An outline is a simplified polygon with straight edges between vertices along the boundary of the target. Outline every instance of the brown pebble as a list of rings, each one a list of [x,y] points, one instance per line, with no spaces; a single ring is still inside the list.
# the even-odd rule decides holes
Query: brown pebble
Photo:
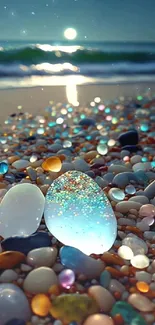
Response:
[[[122,273],[118,270],[112,267],[108,266],[105,268],[105,269],[110,272],[113,277],[115,278],[124,277],[124,274]]]
[[[123,266],[124,264],[124,262],[122,258],[115,254],[109,253],[110,252],[106,252],[101,256],[101,260],[105,262],[106,264],[111,265],[118,265]]]
[[[14,251],[7,251],[0,254],[0,269],[10,269],[12,268],[18,264],[24,261],[25,259],[25,255],[22,253]]]

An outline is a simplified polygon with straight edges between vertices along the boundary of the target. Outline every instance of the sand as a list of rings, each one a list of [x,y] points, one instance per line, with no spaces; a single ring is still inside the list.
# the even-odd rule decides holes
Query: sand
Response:
[[[50,86],[40,87],[26,88],[10,89],[0,90],[0,124],[2,124],[9,115],[16,112],[19,112],[18,106],[22,106],[21,112],[27,111],[30,113],[35,114],[41,111],[47,106],[48,106],[50,101],[59,102],[69,102],[72,104],[76,104],[77,100],[81,105],[85,105],[96,97],[98,96],[105,100],[113,99],[117,98],[121,96],[130,96],[134,97],[139,95],[143,93],[147,88],[151,88],[152,94],[155,93],[155,83],[142,83],[140,84],[135,84],[113,85],[85,85],[75,86],[74,84],[69,86]]]

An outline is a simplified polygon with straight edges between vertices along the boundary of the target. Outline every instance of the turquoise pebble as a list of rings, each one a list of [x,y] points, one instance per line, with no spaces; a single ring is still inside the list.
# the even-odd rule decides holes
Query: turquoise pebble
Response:
[[[5,162],[0,162],[0,174],[2,175],[7,173],[8,169],[8,164]]]
[[[118,301],[113,307],[111,313],[112,316],[116,316],[114,315],[119,314],[123,317],[123,319],[126,324],[127,325],[147,325],[147,324],[143,317],[137,312],[136,311],[129,303],[121,301]]]
[[[109,272],[106,270],[102,272],[100,276],[100,285],[104,287],[104,288],[108,288],[109,287],[110,279],[111,281],[111,276],[110,272]]]

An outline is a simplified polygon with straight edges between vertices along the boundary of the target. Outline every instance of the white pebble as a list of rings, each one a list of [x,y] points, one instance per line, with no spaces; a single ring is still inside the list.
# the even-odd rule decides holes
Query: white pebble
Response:
[[[14,270],[10,269],[4,271],[3,272],[0,277],[0,282],[5,283],[10,283],[17,280],[18,276],[18,275]]]
[[[115,293],[113,292],[117,292],[115,291],[122,293],[126,290],[125,286],[118,281],[114,279],[110,280],[109,288],[108,288],[110,292]]]
[[[24,281],[23,287],[25,291],[27,291],[33,293],[47,293],[50,287],[58,283],[58,280],[56,275],[54,271],[51,269],[47,267],[40,267],[36,269],[31,271],[27,276]]]
[[[148,284],[151,283],[152,277],[153,276],[149,273],[145,271],[138,271],[140,272],[136,272],[135,276],[138,281],[140,281],[148,283]]]
[[[132,249],[130,247],[123,245],[118,249],[118,255],[122,258],[126,260],[130,260],[132,259],[134,255]]]
[[[134,266],[135,268],[142,269],[148,267],[150,262],[148,257],[144,255],[138,255],[134,256],[131,260],[131,262],[132,266]]]
[[[38,267],[43,266],[52,267],[54,264],[56,260],[57,256],[57,249],[55,248],[47,247],[43,247],[41,248],[35,249],[29,252],[27,256],[27,263],[32,266]]]

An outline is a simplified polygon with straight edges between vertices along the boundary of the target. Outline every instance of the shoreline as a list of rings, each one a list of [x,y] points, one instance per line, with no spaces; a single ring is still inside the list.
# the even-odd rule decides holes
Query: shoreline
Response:
[[[2,124],[9,115],[20,111],[24,112],[28,112],[32,114],[37,114],[43,110],[47,106],[52,102],[57,103],[61,102],[66,104],[69,103],[75,106],[78,101],[80,106],[86,105],[92,101],[93,101],[95,97],[99,97],[103,100],[113,100],[122,96],[125,97],[136,97],[139,95],[143,95],[146,90],[150,87],[151,95],[155,94],[155,83],[146,82],[144,83],[137,83],[112,85],[100,84],[91,84],[77,85],[73,83],[63,86],[41,86],[22,88],[0,89],[0,124]],[[18,110],[18,106],[22,106],[22,108]]]

